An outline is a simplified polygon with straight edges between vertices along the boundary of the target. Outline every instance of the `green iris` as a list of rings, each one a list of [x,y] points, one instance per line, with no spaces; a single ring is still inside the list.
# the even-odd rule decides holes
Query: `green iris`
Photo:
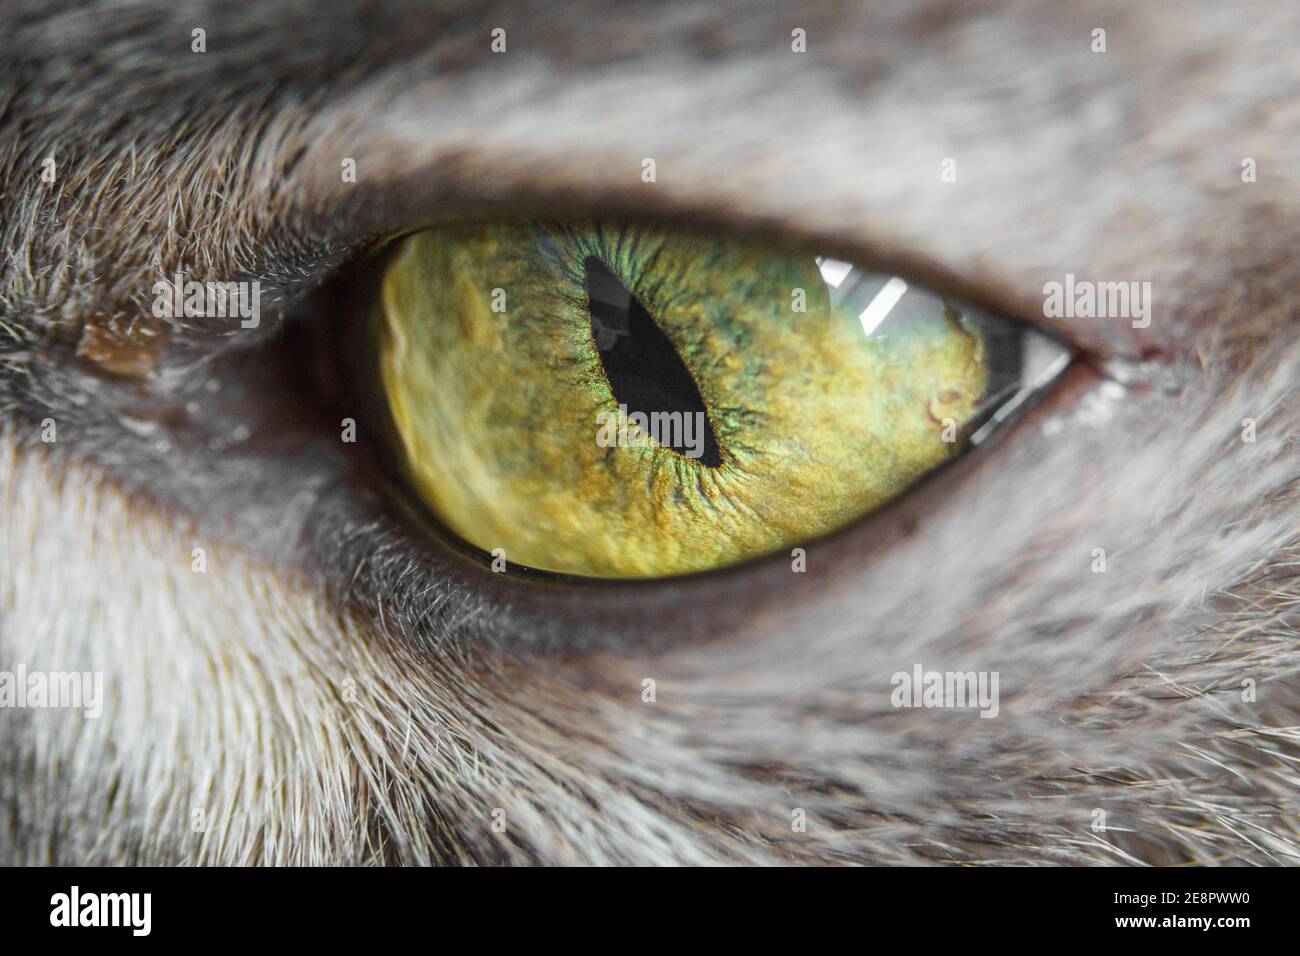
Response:
[[[713,568],[807,542],[873,510],[961,449],[962,440],[1015,378],[1023,328],[1005,319],[956,309],[934,294],[843,264],[761,244],[605,222],[471,225],[425,231],[405,239],[386,270],[377,322],[382,381],[410,481],[442,522],[470,543],[531,567],[598,577],[655,577]]]

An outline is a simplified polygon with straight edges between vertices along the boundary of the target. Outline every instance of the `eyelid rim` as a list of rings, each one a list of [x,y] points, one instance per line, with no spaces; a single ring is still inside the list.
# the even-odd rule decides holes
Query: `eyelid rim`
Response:
[[[314,290],[331,284],[362,256],[380,253],[413,233],[465,222],[532,219],[563,220],[594,218],[625,218],[656,228],[732,235],[773,245],[793,253],[847,260],[869,271],[901,276],[910,284],[923,285],[938,294],[990,313],[1015,319],[1062,340],[1074,353],[1102,362],[1115,358],[1141,362],[1170,360],[1176,351],[1174,343],[1157,331],[1155,322],[1145,329],[1132,327],[1128,321],[1045,316],[1043,290],[1018,288],[993,268],[967,276],[925,254],[906,247],[888,247],[866,240],[853,240],[831,233],[813,233],[766,217],[712,210],[629,208],[636,204],[580,197],[567,192],[555,197],[538,193],[503,217],[499,202],[463,198],[434,212],[412,214],[410,205],[390,225],[383,225],[383,200],[368,205],[367,222],[354,239],[334,238],[344,243],[344,253],[334,255],[328,267],[318,270],[310,287],[292,303],[296,307]],[[1060,281],[1060,276],[1046,276],[1044,282]]]

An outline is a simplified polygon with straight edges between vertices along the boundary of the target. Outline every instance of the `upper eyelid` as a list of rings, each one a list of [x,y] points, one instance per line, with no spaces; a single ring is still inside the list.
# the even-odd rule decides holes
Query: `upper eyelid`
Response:
[[[640,180],[640,143],[616,136],[609,143],[593,143],[590,136],[557,147],[553,135],[538,146],[519,136],[507,140],[494,135],[491,123],[454,124],[451,136],[414,120],[423,114],[418,89],[387,111],[374,102],[374,115],[349,116],[359,105],[341,104],[335,118],[321,117],[313,129],[318,135],[296,169],[307,230],[364,240],[465,219],[531,216],[542,218],[623,218],[761,237],[895,274],[986,310],[1022,319],[1056,334],[1080,351],[1104,358],[1117,354],[1136,357],[1172,350],[1166,326],[1137,330],[1114,323],[1063,322],[1044,315],[1042,284],[1063,278],[1055,271],[1025,275],[1016,259],[999,256],[997,242],[979,246],[939,241],[951,234],[940,226],[925,228],[951,202],[956,235],[991,239],[960,224],[981,204],[978,193],[952,189],[936,196],[922,177],[900,183],[897,173],[877,182],[868,163],[860,178],[828,180],[823,201],[818,201],[818,183],[800,182],[797,205],[781,200],[782,183],[748,171],[785,168],[800,154],[776,136],[768,153],[738,144],[735,159],[728,161],[725,135],[698,152],[679,147],[670,159],[661,157],[660,176],[652,189]],[[729,177],[702,166],[702,157],[720,155],[723,173],[733,164],[757,185],[753,191],[715,188]],[[338,170],[339,156],[353,156],[358,166],[356,183],[342,183]],[[1019,254],[1013,226],[1002,222],[992,238]],[[431,91],[430,118],[446,113]],[[836,212],[840,207],[865,211],[859,217]],[[916,195],[914,216],[908,190]]]
[[[557,189],[540,175],[537,181],[515,182],[498,193],[488,193],[474,183],[476,176],[454,166],[450,170],[432,167],[404,177],[389,178],[379,169],[373,182],[359,178],[355,184],[340,184],[327,190],[334,201],[312,195],[301,214],[290,209],[288,225],[299,236],[298,245],[309,244],[313,235],[328,235],[330,246],[312,283],[317,285],[361,251],[382,247],[412,232],[466,220],[530,218],[556,219],[623,218],[671,228],[744,236],[857,263],[874,271],[891,273],[977,307],[1025,321],[1057,336],[1080,352],[1106,358],[1114,354],[1148,357],[1165,349],[1152,330],[1136,330],[1120,324],[1090,324],[1044,316],[1041,288],[1021,289],[997,273],[965,274],[937,259],[930,251],[883,236],[846,236],[831,229],[812,229],[768,215],[755,216],[726,206],[699,208],[662,197],[653,202],[633,182],[613,189],[603,185],[586,191],[569,186]]]
[[[249,109],[244,130],[229,128],[196,151],[230,159],[239,140],[253,145],[243,157],[256,165],[224,183],[230,204],[246,204],[250,216],[225,216],[226,234],[195,228],[190,250],[209,245],[256,246],[262,261],[250,272],[221,279],[261,279],[286,296],[324,278],[344,261],[346,250],[389,233],[462,216],[490,215],[505,208],[554,215],[562,212],[664,218],[705,227],[800,238],[822,253],[872,265],[988,309],[1042,325],[1089,353],[1143,355],[1170,348],[1156,337],[1171,324],[1139,332],[1120,327],[1055,321],[1042,315],[1040,286],[1056,274],[1014,279],[992,251],[977,267],[935,254],[914,229],[910,239],[872,231],[869,214],[852,221],[819,221],[817,208],[791,217],[729,193],[690,188],[688,168],[718,155],[729,165],[728,135],[721,135],[697,152],[680,142],[665,168],[677,170],[654,190],[642,189],[634,176],[638,144],[624,134],[598,155],[591,148],[601,118],[583,114],[575,120],[586,137],[569,155],[555,149],[568,135],[541,121],[548,143],[536,150],[521,133],[540,126],[534,108],[553,120],[574,115],[562,111],[569,86],[558,71],[544,80],[539,107],[500,83],[499,62],[471,53],[482,45],[453,31],[444,36],[436,15],[399,32],[396,42],[410,62],[371,63],[354,85],[319,96],[284,97],[254,123]],[[802,93],[823,96],[834,117],[862,120],[844,133],[881,120],[893,154],[922,160],[920,147],[945,131],[943,101],[912,123],[895,125],[900,107],[887,70],[867,81],[833,63],[817,80],[809,73]],[[760,93],[775,94],[796,73],[753,71],[753,63],[790,64],[750,35],[742,18],[736,52],[754,75],[748,87],[715,95],[697,80],[678,79],[669,91],[712,116],[721,103],[745,105],[739,116],[768,130],[788,117],[799,96],[769,108]],[[585,86],[626,89],[611,81],[642,65],[653,71],[662,67],[650,48],[643,58],[613,57],[582,77]],[[962,98],[960,108],[981,107],[988,125],[972,124],[964,142],[1017,133],[995,98]],[[771,164],[752,136],[734,163],[747,166],[746,181],[765,165],[780,168],[799,153],[773,136]],[[871,163],[864,163],[860,184],[832,176],[836,199],[873,191]],[[908,215],[896,168],[885,190],[903,223]],[[341,183],[338,163],[351,155],[362,167],[356,185]],[[191,210],[200,215],[212,184],[195,180]],[[299,67],[305,75],[280,77],[294,90],[318,64],[309,57]],[[434,52],[439,43],[456,47],[452,69]],[[488,92],[502,116],[480,108],[479,90]],[[204,63],[219,67],[230,49],[213,52]],[[339,48],[325,33],[318,48],[325,54]],[[314,13],[302,26],[316,32],[323,21]],[[891,24],[900,40],[908,38],[907,23]],[[699,128],[695,113],[683,116],[684,128]],[[1038,98],[1071,92],[1053,85]],[[396,85],[385,81],[414,64]],[[804,195],[816,202],[816,190],[803,183]],[[855,210],[876,208],[870,203],[848,203]],[[907,44],[899,43],[896,58],[906,57]],[[697,63],[701,71],[728,64]],[[971,236],[969,221],[955,232]],[[247,95],[257,87],[232,86]]]
[[[463,201],[453,208],[404,202],[401,212],[375,212],[394,204],[384,197],[408,197],[418,190],[407,182],[387,182],[373,188],[358,182],[355,200],[338,208],[359,207],[369,210],[364,218],[329,225],[332,254],[320,256],[320,267],[302,291],[305,296],[359,256],[376,252],[420,230],[474,220],[535,218],[556,220],[621,218],[667,229],[680,229],[746,238],[851,262],[875,272],[897,274],[911,282],[994,313],[1005,314],[1042,327],[1073,343],[1075,327],[1033,314],[1033,310],[1008,304],[1002,290],[962,275],[913,250],[895,248],[886,243],[865,245],[836,235],[800,229],[764,216],[758,220],[728,211],[639,207],[635,189],[622,196],[613,196],[604,190],[591,197],[569,191],[557,196],[548,194],[544,186],[519,201],[498,198]],[[305,237],[325,230],[324,223],[311,224],[300,221],[287,223]]]
[[[786,220],[768,209],[755,213],[724,201],[701,207],[691,203],[692,189],[672,182],[648,191],[629,165],[626,175],[591,184],[576,183],[560,174],[561,157],[527,166],[531,174],[502,179],[494,174],[495,151],[488,144],[435,154],[422,163],[404,161],[398,174],[386,170],[383,150],[370,154],[353,184],[340,177],[337,157],[358,151],[337,118],[325,135],[310,144],[292,136],[266,140],[260,149],[243,154],[264,173],[236,178],[248,191],[229,195],[230,204],[246,204],[257,228],[239,237],[221,233],[221,227],[242,221],[227,215],[206,238],[207,243],[249,246],[258,268],[242,275],[211,277],[221,280],[261,280],[274,302],[282,302],[286,314],[361,252],[418,229],[464,219],[528,216],[549,218],[624,217],[685,228],[755,237],[862,264],[876,271],[888,272],[984,309],[1018,318],[1053,332],[1080,351],[1106,358],[1112,354],[1146,355],[1163,350],[1153,330],[1130,330],[1120,324],[1097,325],[1043,316],[1041,289],[1018,286],[990,270],[970,275],[940,260],[921,244],[865,229],[849,235],[835,225]],[[197,323],[180,336],[200,346],[232,338],[228,323]],[[203,190],[207,183],[198,178],[178,188]],[[591,164],[575,154],[575,165],[585,168]],[[236,342],[256,342],[256,337],[234,336]],[[196,202],[189,205],[200,211],[212,206]]]

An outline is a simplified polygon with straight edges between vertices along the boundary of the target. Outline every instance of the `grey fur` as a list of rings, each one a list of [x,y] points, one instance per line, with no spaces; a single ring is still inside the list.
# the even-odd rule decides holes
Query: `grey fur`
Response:
[[[789,12],[677,4],[602,18],[600,4],[413,15],[401,4],[298,13],[273,6],[10,10],[1,51],[5,364],[0,399],[9,410],[0,473],[0,666],[105,670],[111,703],[99,722],[55,711],[0,712],[0,860],[48,862],[629,862],[1294,863],[1297,859],[1297,401],[1295,106],[1300,80],[1286,44],[1299,25],[1286,4],[1190,5],[1177,16],[1121,4],[809,7],[809,53],[789,52]],[[621,616],[556,603],[524,580],[491,589],[463,564],[432,554],[328,433],[295,418],[257,370],[276,323],[244,339],[227,327],[165,328],[158,365],[139,381],[112,377],[71,355],[90,325],[110,324],[129,342],[152,279],[178,268],[265,280],[288,307],[360,243],[449,216],[488,213],[500,202],[554,210],[602,208],[815,241],[1035,318],[1043,284],[1066,273],[1153,282],[1157,317],[1143,333],[1100,322],[1061,325],[1088,355],[1054,397],[1007,436],[877,518],[862,535],[809,547],[809,574],[794,581],[774,559],[751,572],[681,586],[653,644]],[[1001,672],[1000,716],[890,708],[890,673],[924,666]],[[217,378],[261,408],[250,442],[213,452],[240,402],[175,415]],[[54,191],[38,184],[39,160],[53,150],[64,171]],[[188,53],[189,30],[212,16],[206,58]],[[493,60],[486,30],[507,25],[511,52]],[[658,159],[657,189],[638,182],[641,156]],[[65,436],[50,449],[36,439],[47,415]],[[339,181],[341,157],[358,159],[359,183]],[[202,543],[211,568],[192,574],[189,549]],[[1092,27],[1108,29],[1109,52],[1090,53]],[[940,181],[940,160],[957,157],[958,183]],[[1108,551],[1106,574],[1089,569],[1095,547]],[[1240,180],[1245,156],[1257,160],[1258,182]],[[1242,419],[1257,421],[1257,441],[1241,441]]]

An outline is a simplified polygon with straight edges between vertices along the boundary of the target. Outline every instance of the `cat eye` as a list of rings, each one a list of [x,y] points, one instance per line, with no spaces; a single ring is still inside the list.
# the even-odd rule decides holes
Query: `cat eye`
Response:
[[[373,351],[400,469],[436,521],[474,547],[529,568],[595,578],[656,578],[714,569],[808,543],[872,512],[951,459],[990,437],[1069,365],[1069,349],[1026,323],[971,306],[901,278],[794,248],[621,221],[458,224],[408,235],[387,260],[373,311]]]

